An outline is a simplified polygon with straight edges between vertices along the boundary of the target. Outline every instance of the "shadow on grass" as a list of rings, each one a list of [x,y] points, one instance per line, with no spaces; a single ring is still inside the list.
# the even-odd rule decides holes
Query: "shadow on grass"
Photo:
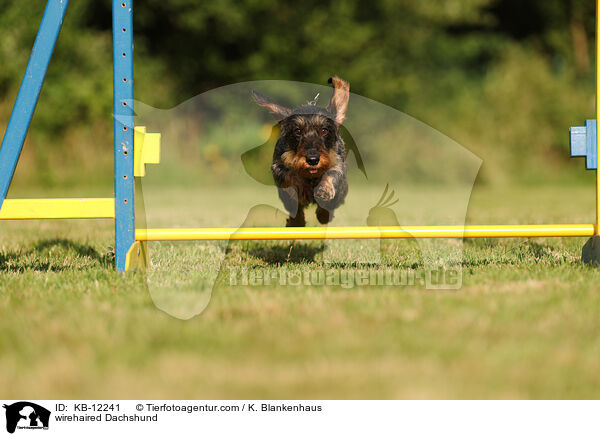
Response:
[[[465,240],[465,246],[475,250],[480,249],[490,249],[494,250],[494,256],[489,256],[482,252],[474,254],[478,257],[464,260],[461,264],[465,267],[471,267],[495,265],[522,265],[529,262],[542,263],[553,265],[567,264],[576,265],[581,263],[578,257],[573,257],[555,245],[531,240],[520,241],[513,246],[509,246],[502,240],[485,238],[480,240]]]
[[[325,245],[323,244],[316,246],[312,244],[307,244],[295,242],[286,246],[280,245],[251,247],[247,250],[247,254],[259,259],[270,265],[279,265],[289,263],[296,264],[314,262],[317,255],[325,250]]]
[[[303,242],[297,241],[282,245],[278,245],[269,243],[241,245],[236,245],[236,249],[271,266],[278,266],[289,264],[313,263],[317,265],[325,265],[329,268],[366,268],[389,267],[402,267],[415,269],[424,265],[421,260],[399,261],[380,261],[376,262],[362,261],[325,261],[316,259],[317,255],[323,252],[327,249],[327,243],[320,243],[316,246],[314,242]],[[227,252],[230,253],[234,246],[230,245]],[[261,268],[263,265],[257,265],[256,268]]]
[[[530,264],[561,265],[579,265],[580,261],[578,256],[574,256],[567,250],[554,244],[529,240],[507,243],[499,240],[479,241],[474,244],[468,239],[461,258],[451,265],[465,267],[505,266]],[[270,265],[280,265],[288,263],[323,263],[315,257],[326,249],[326,244],[316,245],[296,242],[288,245],[260,245],[248,246],[242,249],[247,254],[261,260]],[[409,247],[405,250],[401,249],[391,253],[381,250],[381,260],[376,262],[358,261],[353,260],[345,261],[332,261],[327,263],[327,267],[341,269],[354,268],[389,268],[415,270],[427,267],[428,263],[423,258],[421,253],[413,248]]]
[[[21,273],[27,271],[51,271],[55,272],[76,271],[97,267],[111,269],[114,261],[114,253],[108,251],[102,254],[89,245],[76,242],[66,239],[57,238],[42,240],[27,249],[19,249],[12,251],[0,251],[0,272]],[[464,267],[482,267],[494,265],[512,265],[532,262],[540,262],[550,264],[574,264],[580,262],[565,255],[563,251],[550,244],[527,240],[511,246],[495,240],[472,242],[468,239],[465,245],[475,252],[467,253],[460,264]],[[288,244],[230,244],[227,251],[238,250],[271,266],[279,266],[287,264],[322,263],[315,258],[326,249],[326,244],[305,243],[296,241]],[[393,260],[387,259],[373,264],[355,261],[345,262],[341,261],[331,262],[326,265],[331,268],[352,268],[387,267],[409,269],[418,269],[424,266],[422,259],[412,258],[407,251],[408,256]],[[492,256],[483,252],[490,249],[496,253]]]
[[[21,249],[8,252],[0,252],[0,272],[22,273],[28,270],[37,271],[49,271],[58,272],[83,270],[95,266],[106,268],[112,268],[115,253],[109,252],[103,255],[90,246],[65,239],[49,239],[36,242],[32,248],[25,250]],[[72,260],[67,263],[63,260],[70,256]]]

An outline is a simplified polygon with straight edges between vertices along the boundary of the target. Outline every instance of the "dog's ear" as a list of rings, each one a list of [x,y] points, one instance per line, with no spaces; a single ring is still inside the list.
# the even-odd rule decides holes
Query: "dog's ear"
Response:
[[[253,90],[252,95],[254,99],[259,106],[267,108],[279,121],[291,115],[292,111],[289,109],[276,103],[269,98],[263,95],[258,92]]]
[[[336,123],[341,125],[346,117],[346,111],[348,106],[349,96],[349,84],[345,81],[337,77],[331,77],[327,82],[333,85],[334,91],[331,99],[327,107],[328,111],[334,114]]]

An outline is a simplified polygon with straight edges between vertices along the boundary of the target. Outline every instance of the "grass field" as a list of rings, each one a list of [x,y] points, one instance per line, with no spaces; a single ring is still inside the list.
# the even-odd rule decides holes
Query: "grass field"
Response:
[[[275,398],[600,398],[600,272],[579,262],[583,238],[479,240],[465,241],[462,261],[463,287],[455,291],[426,291],[422,287],[258,286],[228,286],[226,280],[218,281],[205,312],[187,321],[179,320],[155,308],[144,274],[118,274],[111,267],[112,223],[108,221],[0,222],[0,398],[15,398]],[[539,187],[502,189],[476,188],[470,204],[467,222],[474,224],[515,223],[593,223],[594,192],[592,187]],[[295,243],[291,250],[288,242],[233,243],[226,258],[229,266],[314,271],[324,264],[321,242]],[[179,272],[167,286],[176,288],[191,266],[218,265],[212,250],[188,244],[178,256],[167,247],[154,251],[159,261]],[[386,244],[382,250],[387,266],[418,269],[414,247],[408,240]],[[352,257],[361,245],[343,248],[351,253],[336,262],[339,269],[355,268]],[[199,298],[210,294],[210,287],[200,290]]]

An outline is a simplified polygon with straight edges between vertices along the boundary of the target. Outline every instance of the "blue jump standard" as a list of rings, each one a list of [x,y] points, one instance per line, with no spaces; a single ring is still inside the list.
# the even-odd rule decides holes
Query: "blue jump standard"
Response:
[[[596,119],[591,120],[586,120],[585,126],[579,127],[570,127],[570,151],[572,157],[586,157],[586,169],[590,170],[597,169],[597,163],[596,126]]]
[[[57,38],[59,34],[68,4],[68,0],[48,0],[24,75],[18,93],[0,149],[0,209],[7,194],[23,145],[29,126],[31,122]]]

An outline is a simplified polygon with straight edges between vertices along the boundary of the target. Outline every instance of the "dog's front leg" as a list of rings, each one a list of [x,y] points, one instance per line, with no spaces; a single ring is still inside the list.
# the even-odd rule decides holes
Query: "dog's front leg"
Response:
[[[329,170],[324,173],[319,184],[315,187],[314,196],[318,203],[331,201],[335,196],[336,192],[335,185],[335,181],[332,173],[331,175]]]
[[[340,165],[336,165],[325,172],[319,183],[315,188],[314,197],[319,206],[330,211],[336,208],[343,199],[347,190],[347,183],[345,179],[343,169]]]
[[[346,183],[342,166],[338,164],[327,170],[316,187],[314,192],[315,198],[321,207],[328,209],[325,204],[332,201],[339,194],[341,194],[347,184]]]

